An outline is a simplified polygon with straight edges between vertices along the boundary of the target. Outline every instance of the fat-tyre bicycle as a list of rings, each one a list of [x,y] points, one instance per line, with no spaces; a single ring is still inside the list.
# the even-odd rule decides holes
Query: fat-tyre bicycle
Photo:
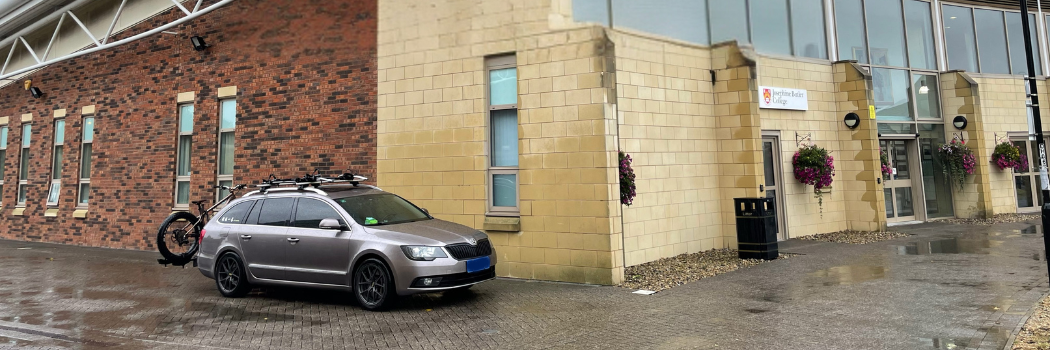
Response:
[[[164,259],[160,259],[159,263],[183,266],[193,261],[199,247],[203,227],[210,219],[210,215],[217,209],[236,198],[237,191],[244,189],[246,185],[242,184],[234,186],[216,186],[216,188],[228,191],[228,195],[209,208],[205,209],[205,200],[190,202],[197,207],[199,215],[195,216],[189,212],[184,211],[174,212],[164,220],[157,233],[157,247]]]

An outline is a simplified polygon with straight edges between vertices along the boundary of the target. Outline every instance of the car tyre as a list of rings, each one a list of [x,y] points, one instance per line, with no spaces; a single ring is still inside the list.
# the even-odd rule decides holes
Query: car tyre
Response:
[[[237,253],[229,252],[222,255],[217,261],[214,273],[217,288],[224,297],[235,298],[245,297],[251,289],[247,279],[247,274],[243,263]]]
[[[385,263],[375,258],[369,258],[358,265],[354,271],[352,282],[352,287],[354,295],[361,307],[370,311],[377,311],[386,310],[394,304],[397,297],[393,277],[389,269]]]

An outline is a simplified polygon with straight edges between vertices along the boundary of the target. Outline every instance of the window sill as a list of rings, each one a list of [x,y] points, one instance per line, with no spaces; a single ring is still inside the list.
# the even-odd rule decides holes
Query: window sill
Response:
[[[486,216],[483,226],[483,229],[487,231],[516,232],[521,232],[520,223],[520,217],[494,216]]]
[[[46,209],[44,216],[47,217],[57,217],[59,212],[59,209],[57,208],[50,208]]]
[[[25,207],[17,207],[13,209],[12,215],[19,216],[24,216],[24,213],[26,209]]]
[[[76,218],[82,219],[86,218],[88,211],[88,209],[84,208],[79,208],[73,211],[73,217]]]

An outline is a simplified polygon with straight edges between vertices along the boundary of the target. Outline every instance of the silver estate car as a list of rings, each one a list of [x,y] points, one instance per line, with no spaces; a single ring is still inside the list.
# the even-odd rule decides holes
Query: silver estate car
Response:
[[[351,291],[364,309],[375,310],[391,307],[397,297],[411,294],[465,289],[495,277],[496,254],[485,233],[465,226],[433,218],[427,211],[398,196],[370,186],[332,185],[318,188],[283,188],[252,192],[230,203],[204,227],[197,260],[200,271],[206,276],[214,279],[221,294],[227,297],[241,297],[248,293],[252,285],[274,285],[331,288]]]

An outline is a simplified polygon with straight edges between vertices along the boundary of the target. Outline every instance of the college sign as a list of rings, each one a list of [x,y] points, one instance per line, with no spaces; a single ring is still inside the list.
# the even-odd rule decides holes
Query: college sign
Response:
[[[808,110],[808,98],[806,90],[773,87],[759,86],[758,92],[759,94],[759,107],[767,109]]]

